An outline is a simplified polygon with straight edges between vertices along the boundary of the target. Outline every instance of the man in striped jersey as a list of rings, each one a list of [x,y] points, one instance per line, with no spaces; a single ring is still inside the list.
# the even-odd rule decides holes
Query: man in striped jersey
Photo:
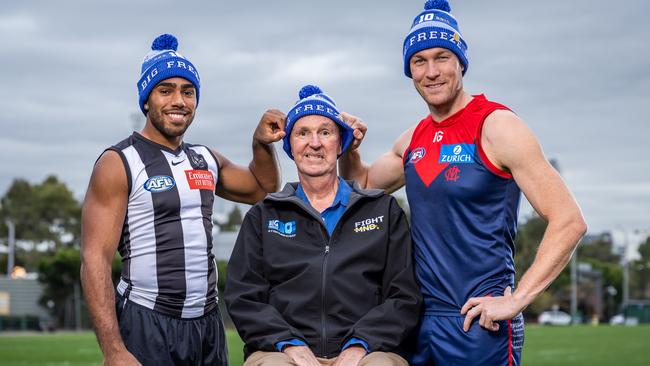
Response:
[[[212,210],[214,194],[237,202],[254,203],[279,187],[279,173],[272,143],[284,137],[284,113],[270,109],[262,117],[253,135],[253,159],[248,167],[237,166],[215,151],[203,146],[183,142],[183,135],[194,118],[200,90],[199,74],[193,64],[176,51],[179,42],[172,35],[162,35],[153,42],[151,51],[145,57],[138,86],[140,108],[147,118],[144,128],[104,152],[95,164],[84,203],[82,222],[82,260],[81,273],[85,296],[106,365],[228,365],[224,331],[217,304],[217,275],[212,248]],[[121,253],[123,266],[116,294],[111,281],[111,262],[117,249]]]

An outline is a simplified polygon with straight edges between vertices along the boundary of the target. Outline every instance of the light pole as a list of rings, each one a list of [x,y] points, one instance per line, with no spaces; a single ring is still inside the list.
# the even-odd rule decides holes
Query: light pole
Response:
[[[578,251],[575,249],[571,259],[570,273],[571,275],[571,313],[572,323],[576,324],[577,320],[577,297],[578,287],[577,264],[577,255]]]
[[[8,228],[8,251],[7,272],[7,276],[11,276],[13,269],[14,265],[15,243],[15,224],[10,220],[6,218],[5,222]]]
[[[629,247],[628,249],[629,243],[629,234],[626,230],[624,233],[625,239],[624,246],[624,250],[622,258],[623,264],[623,281],[622,288],[623,292],[622,297],[622,312],[625,314],[629,300],[629,262],[628,253]]]

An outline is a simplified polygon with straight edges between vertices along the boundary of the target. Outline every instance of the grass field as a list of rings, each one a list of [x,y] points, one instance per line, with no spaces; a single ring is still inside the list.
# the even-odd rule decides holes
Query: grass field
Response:
[[[608,365],[645,366],[650,365],[650,326],[628,327],[592,326],[564,327],[543,327],[530,325],[526,329],[526,337],[523,356],[523,366],[559,365],[586,365],[593,366]],[[101,354],[92,333],[74,333],[39,335],[28,335],[18,334],[4,335],[0,332],[0,366],[52,366],[101,365]],[[228,337],[230,352],[230,366],[238,366],[242,364],[241,341],[234,331],[228,331]]]

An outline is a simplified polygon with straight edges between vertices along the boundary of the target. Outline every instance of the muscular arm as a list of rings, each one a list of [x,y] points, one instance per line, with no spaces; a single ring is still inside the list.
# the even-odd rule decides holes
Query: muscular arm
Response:
[[[121,231],[125,216],[128,186],[124,166],[118,154],[113,151],[106,151],[95,165],[83,205],[82,219],[81,268],[81,279],[84,291],[84,295],[95,329],[96,334],[107,364],[139,364],[127,351],[119,332],[115,309],[114,287],[111,278],[111,264],[117,248]]]
[[[534,262],[521,279],[514,293],[490,300],[485,298],[470,299],[460,311],[464,313],[469,311],[465,327],[469,326],[468,319],[481,314],[483,325],[489,327],[492,321],[512,318],[532,302],[540,293],[546,289],[565,267],[577,245],[579,240],[586,231],[586,224],[576,201],[559,175],[546,159],[537,140],[529,129],[516,115],[508,111],[496,111],[486,119],[481,140],[485,153],[494,165],[511,173],[515,181],[538,214],[547,221],[548,225],[538,249]],[[505,305],[502,313],[493,312],[492,301],[497,306]],[[504,304],[498,303],[505,300]]]
[[[236,165],[219,153],[213,151],[220,163],[220,178],[216,190],[217,195],[223,198],[244,203],[252,204],[264,198],[266,193],[278,191],[280,183],[280,174],[275,150],[272,143],[281,139],[284,135],[284,114],[277,110],[268,110],[262,117],[254,133],[252,146],[253,158],[248,167]]]
[[[557,172],[546,159],[538,142],[532,133],[522,121],[511,112],[500,111],[486,121],[485,139],[488,156],[493,156],[497,165],[508,169],[526,197],[538,214],[547,221],[548,225],[539,247],[534,262],[521,279],[513,296],[527,306],[557,277],[567,264],[579,240],[586,231],[586,224],[576,201]]]
[[[362,188],[377,188],[382,189],[389,193],[393,192],[402,187],[405,183],[402,155],[408,146],[415,127],[412,127],[400,135],[391,149],[382,155],[375,161],[371,164],[367,164],[362,161],[358,147],[365,132],[360,136],[355,130],[355,142],[341,157],[339,161],[339,173],[343,178],[356,180]]]

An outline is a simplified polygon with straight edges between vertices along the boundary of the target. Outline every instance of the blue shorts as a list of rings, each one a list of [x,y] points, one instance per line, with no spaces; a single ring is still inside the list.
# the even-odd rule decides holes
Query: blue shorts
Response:
[[[467,334],[463,330],[464,317],[458,316],[425,315],[422,320],[418,335],[416,352],[412,356],[409,363],[413,366],[450,365],[484,365],[519,366],[524,340],[524,325],[523,316],[520,314],[511,320],[505,321],[499,321],[500,329],[496,332],[489,331],[481,327],[477,321],[473,322]]]

